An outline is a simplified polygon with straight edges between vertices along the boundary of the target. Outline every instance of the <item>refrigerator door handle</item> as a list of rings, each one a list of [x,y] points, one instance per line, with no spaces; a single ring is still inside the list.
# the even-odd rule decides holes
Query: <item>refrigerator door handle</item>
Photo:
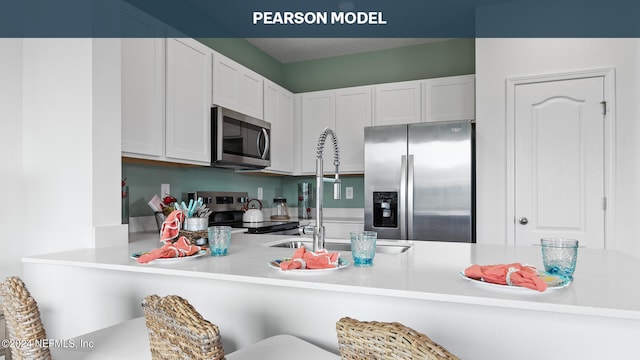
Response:
[[[407,233],[408,237],[405,239],[413,240],[414,236],[414,171],[414,155],[408,155],[407,164],[407,199],[406,197],[407,207],[406,213],[407,219]]]
[[[406,202],[407,196],[407,158],[406,154],[401,156],[400,185],[399,208],[399,217],[400,235],[400,239],[407,240]]]

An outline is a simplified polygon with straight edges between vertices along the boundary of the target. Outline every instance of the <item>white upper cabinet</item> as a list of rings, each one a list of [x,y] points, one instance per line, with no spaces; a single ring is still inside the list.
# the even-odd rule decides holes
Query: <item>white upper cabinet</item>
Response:
[[[340,172],[346,172],[364,173],[364,127],[371,126],[372,120],[372,86],[363,86],[336,90],[336,133],[339,139],[340,151]]]
[[[265,79],[264,82],[264,120],[271,124],[270,150],[271,160],[271,166],[264,171],[289,174],[294,172],[294,95],[289,91],[270,81]]]
[[[165,54],[164,26],[159,22],[136,8],[123,4],[123,28],[132,30],[138,33],[148,35],[144,38],[123,38],[121,42],[122,70],[122,151],[124,156],[145,156],[151,159],[156,159],[164,156],[164,105]]]
[[[475,119],[475,75],[465,75],[463,76],[457,76],[429,79],[423,81],[423,122],[445,121]]]
[[[375,85],[375,108],[373,125],[389,125],[415,123],[421,122],[421,81],[408,81],[404,82],[400,82]]]
[[[335,130],[335,121],[336,117],[335,104],[335,90],[311,92],[302,94],[302,103],[301,146],[302,162],[301,167],[303,173],[315,173],[316,170],[315,165],[318,139],[324,128],[328,127]],[[333,159],[332,149],[326,148],[323,159]],[[333,173],[332,166],[324,165],[325,168]],[[329,164],[333,164],[333,160],[324,161]],[[330,157],[326,157],[326,153],[331,153]]]
[[[121,40],[122,60],[122,154],[129,157],[182,163],[206,165],[210,164],[210,126],[212,50],[194,39],[186,38],[166,38],[167,25],[129,5],[123,4],[123,29],[147,35],[145,38],[125,38]]]
[[[212,50],[194,39],[186,38],[169,38],[167,44],[166,133],[166,157],[206,164],[210,163],[211,153],[210,139],[211,117],[211,64]]]
[[[372,86],[366,86],[306,93],[302,94],[302,126],[301,131],[302,173],[315,173],[315,160],[317,156],[317,144],[319,136],[325,127],[333,128],[338,138],[340,157],[340,164],[339,171],[346,173],[362,173],[364,169],[364,127],[371,125],[372,113]],[[332,139],[328,138],[323,155],[324,163],[325,172],[334,172],[333,161],[333,150],[331,145]]]
[[[256,118],[263,119],[263,86],[264,78],[258,74],[219,53],[214,53],[213,60],[213,85],[212,104],[219,105]]]

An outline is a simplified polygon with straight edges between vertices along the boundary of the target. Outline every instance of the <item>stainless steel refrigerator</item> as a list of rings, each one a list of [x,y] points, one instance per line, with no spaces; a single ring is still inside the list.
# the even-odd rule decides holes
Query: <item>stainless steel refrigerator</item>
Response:
[[[365,230],[377,231],[378,238],[462,242],[475,242],[475,182],[474,125],[472,121],[450,121],[442,122],[365,127]]]

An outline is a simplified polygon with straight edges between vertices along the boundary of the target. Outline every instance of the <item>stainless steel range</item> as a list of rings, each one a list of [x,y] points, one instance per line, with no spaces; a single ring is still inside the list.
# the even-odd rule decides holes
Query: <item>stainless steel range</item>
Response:
[[[267,233],[274,234],[280,234],[299,235],[299,222],[291,220],[252,222],[243,222],[242,218],[244,213],[244,209],[249,199],[247,192],[223,192],[197,191],[187,193],[188,200],[202,198],[204,204],[213,212],[209,217],[209,226],[229,226],[235,228],[247,228],[247,233],[256,234],[263,234]]]

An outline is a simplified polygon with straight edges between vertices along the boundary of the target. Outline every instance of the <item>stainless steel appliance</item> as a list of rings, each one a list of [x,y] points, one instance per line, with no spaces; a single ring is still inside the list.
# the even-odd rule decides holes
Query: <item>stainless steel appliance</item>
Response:
[[[472,121],[441,122],[369,127],[365,128],[365,230],[377,231],[379,238],[464,242],[475,242],[475,176],[474,125]]]
[[[247,192],[221,192],[197,191],[187,193],[188,200],[202,198],[204,203],[212,212],[209,218],[209,226],[229,226],[233,228],[247,228],[247,233],[258,234],[263,234],[267,233],[274,234],[278,234],[299,235],[299,221],[273,221],[251,222],[243,222],[243,216],[246,205],[249,200]]]
[[[211,140],[212,148],[212,161],[211,166],[237,169],[258,169],[270,166],[270,123],[221,107],[212,107],[212,114]]]

